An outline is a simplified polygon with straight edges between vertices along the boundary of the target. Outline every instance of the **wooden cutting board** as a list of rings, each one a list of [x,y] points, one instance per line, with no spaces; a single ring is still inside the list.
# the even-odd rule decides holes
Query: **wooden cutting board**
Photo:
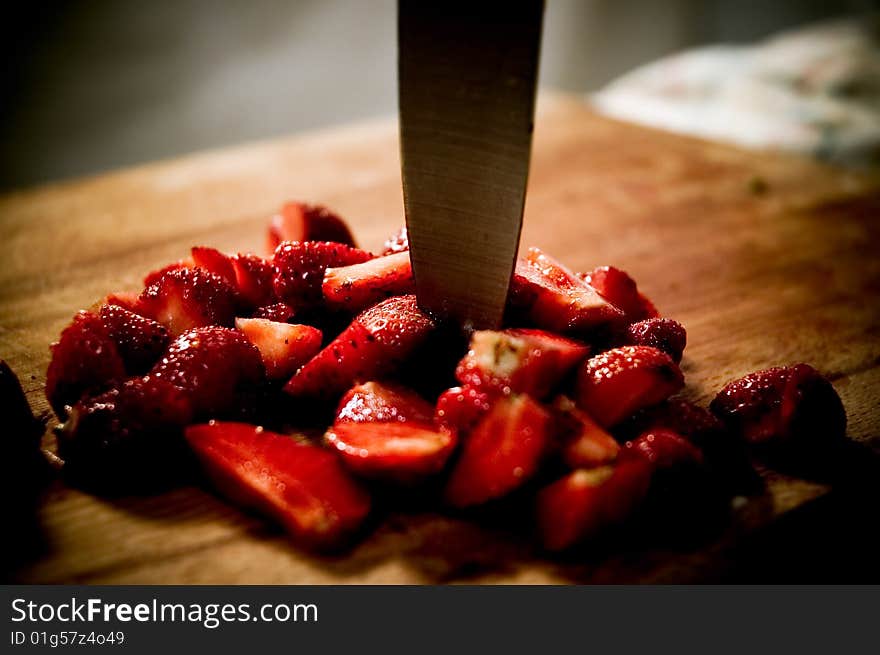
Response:
[[[522,244],[542,247],[578,271],[609,263],[628,270],[664,313],[686,324],[689,344],[683,364],[689,398],[705,403],[724,382],[760,367],[807,361],[830,376],[848,409],[850,438],[879,447],[880,310],[880,179],[824,167],[804,159],[750,152],[632,126],[596,116],[574,98],[546,95],[540,102]],[[288,198],[328,204],[348,219],[364,248],[375,249],[403,220],[395,123],[382,121],[206,153],[0,197],[0,355],[19,373],[35,411],[48,409],[42,392],[49,346],[74,312],[113,290],[136,289],[144,272],[186,255],[191,245],[202,244],[233,251],[261,251],[267,217]],[[541,557],[523,540],[475,522],[421,514],[388,517],[346,557],[316,558],[291,547],[282,534],[197,488],[185,488],[151,498],[100,499],[54,482],[43,497],[39,517],[45,537],[44,549],[16,571],[16,580],[30,582],[144,583],[346,583],[695,581],[727,562],[742,538],[828,491],[828,485],[767,472],[765,494],[737,502],[727,524],[707,538],[683,546],[633,544],[565,560]]]

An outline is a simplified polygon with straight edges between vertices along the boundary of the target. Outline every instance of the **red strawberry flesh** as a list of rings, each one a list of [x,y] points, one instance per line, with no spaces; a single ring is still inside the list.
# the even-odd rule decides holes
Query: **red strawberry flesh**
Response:
[[[265,368],[267,377],[272,380],[288,378],[320,350],[322,339],[322,332],[312,326],[283,323],[257,318],[236,318],[235,325],[259,351]]]
[[[274,270],[273,286],[277,299],[297,309],[317,305],[322,299],[322,286],[326,268],[348,266],[364,262],[372,258],[370,253],[338,243],[304,241],[282,242],[276,250],[273,258]]]
[[[235,315],[236,301],[236,290],[220,277],[203,269],[193,268],[182,268],[167,272],[141,293],[140,302],[145,315],[166,326],[174,337],[192,328],[214,325],[231,326]]]
[[[271,218],[267,236],[267,246],[268,252],[273,252],[282,241],[325,241],[341,243],[353,247],[355,242],[349,228],[340,217],[324,207],[295,202],[288,202],[282,206],[281,210]]]
[[[359,311],[379,301],[392,296],[407,294],[414,292],[414,280],[408,251],[369,260],[365,262],[343,267],[326,269],[322,286],[322,290],[326,306],[332,309],[351,311]]]
[[[431,424],[433,416],[433,407],[413,391],[404,387],[373,381],[353,386],[342,398],[336,412],[335,423],[390,422],[412,422],[424,424]]]

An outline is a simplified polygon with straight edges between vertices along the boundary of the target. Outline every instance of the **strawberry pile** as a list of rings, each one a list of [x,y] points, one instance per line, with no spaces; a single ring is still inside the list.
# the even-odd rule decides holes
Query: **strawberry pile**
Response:
[[[726,386],[707,410],[675,396],[685,385],[679,363],[687,338],[682,325],[662,317],[627,274],[611,266],[577,274],[535,247],[516,263],[503,329],[461,333],[422,311],[416,301],[405,229],[390,238],[378,256],[357,247],[345,222],[327,209],[289,202],[272,220],[267,235],[273,256],[228,255],[207,247],[193,247],[190,257],[146,275],[141,293],[113,293],[91,310],[79,312],[54,345],[46,383],[47,400],[63,422],[58,430],[59,452],[72,479],[115,493],[158,488],[199,464],[205,480],[228,499],[274,518],[301,544],[325,550],[349,543],[381,500],[409,495],[459,512],[511,503],[524,509],[546,550],[565,550],[625,523],[661,501],[734,494],[751,472],[747,447],[786,453],[806,452],[844,435],[846,416],[832,385],[807,364],[759,372]]]

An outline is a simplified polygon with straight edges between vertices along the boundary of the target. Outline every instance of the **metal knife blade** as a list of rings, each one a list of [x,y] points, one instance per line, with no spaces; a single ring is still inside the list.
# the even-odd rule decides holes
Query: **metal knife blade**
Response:
[[[398,9],[400,134],[404,200],[411,257],[419,304],[430,312],[456,321],[467,328],[491,328],[500,325],[518,247],[530,157],[543,6],[543,0],[496,2],[399,0]]]

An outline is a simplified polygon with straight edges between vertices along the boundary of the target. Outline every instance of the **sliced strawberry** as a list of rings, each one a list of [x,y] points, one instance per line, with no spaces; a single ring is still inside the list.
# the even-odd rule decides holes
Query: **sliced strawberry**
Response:
[[[294,375],[284,388],[287,393],[295,397],[310,396],[331,398],[343,393],[357,382],[380,378],[399,367],[417,347],[425,341],[434,328],[434,321],[418,308],[415,296],[410,295],[390,298],[362,312],[352,322],[341,334]]]
[[[191,268],[193,264],[192,260],[179,260],[177,261],[152,271],[145,276],[143,280],[144,287],[148,287],[159,281],[166,273],[187,268]]]
[[[477,331],[472,334],[469,351],[456,368],[456,377],[462,384],[487,390],[491,393],[527,393],[539,399],[549,394],[571,370],[575,368],[588,354],[589,348],[582,343],[540,330],[526,329],[510,329],[502,331]]]
[[[414,292],[414,280],[408,251],[369,260],[359,264],[336,268],[327,268],[324,275],[322,290],[325,302],[328,308],[353,312],[359,311],[387,297],[406,294]]]
[[[236,413],[242,402],[242,391],[247,391],[260,383],[264,377],[264,370],[259,351],[239,331],[221,327],[202,327],[188,331],[176,338],[160,361],[151,372],[152,377],[162,378],[172,384],[187,396],[197,417],[227,416]]]
[[[435,425],[456,431],[460,434],[468,434],[491,407],[495,399],[483,390],[467,385],[459,387],[453,387],[447,390],[440,395],[436,404],[434,419]]]
[[[230,257],[216,249],[202,246],[198,246],[191,249],[191,257],[195,267],[201,268],[221,278],[230,286],[235,288],[237,283],[235,271]]]
[[[677,363],[681,361],[687,338],[685,329],[679,322],[666,318],[652,318],[633,323],[627,327],[627,344],[634,345],[650,346],[665,352]]]
[[[338,458],[331,452],[252,425],[251,424],[212,422],[186,428],[186,439],[220,492],[237,502],[260,511],[281,523],[297,541],[309,546],[324,549],[340,546],[362,525],[370,510],[370,497],[343,469]]]
[[[312,326],[283,323],[257,318],[236,318],[235,325],[259,351],[269,379],[287,379],[320,350],[322,339],[322,332]]]
[[[698,465],[703,463],[703,456],[699,449],[680,435],[668,429],[658,428],[646,431],[634,440],[627,441],[624,445],[622,456],[627,458],[636,457],[644,459],[656,469],[669,469],[681,466]]]
[[[652,467],[641,459],[631,459],[614,465],[590,469],[579,469],[546,487],[538,494],[537,503],[538,527],[544,547],[553,551],[563,550],[596,536],[607,529],[626,520],[637,510],[647,495],[651,480]]]
[[[95,311],[99,310],[101,306],[108,305],[115,305],[136,314],[141,314],[142,309],[140,305],[138,292],[115,292],[108,295],[100,302],[93,307]]]
[[[284,241],[324,241],[341,243],[355,248],[355,242],[348,227],[341,218],[324,207],[309,205],[297,202],[288,202],[282,206],[281,210],[271,218],[267,236],[267,251],[271,253]]]
[[[408,235],[406,226],[404,226],[384,242],[383,250],[380,254],[384,256],[409,250]]]
[[[557,332],[581,332],[607,328],[621,323],[624,317],[623,312],[607,301],[594,289],[558,262],[536,248],[530,248],[526,259],[518,261],[511,284],[511,303],[526,312],[533,322],[540,327]]]
[[[202,269],[194,268],[183,268],[167,272],[153,284],[145,289],[139,299],[145,315],[166,326],[174,337],[192,328],[212,325],[231,326],[235,316],[236,298],[236,291],[220,277]]]
[[[604,427],[611,427],[641,409],[661,402],[682,388],[684,382],[682,372],[666,353],[647,346],[625,346],[604,352],[586,361],[579,371],[577,387],[577,405]]]
[[[157,361],[166,348],[170,340],[169,332],[163,325],[116,305],[104,305],[100,310],[100,316],[109,337],[114,341],[128,373],[134,375],[146,373]]]
[[[682,436],[700,448],[719,438],[719,434],[725,431],[724,424],[709,411],[687,400],[680,398],[671,398],[666,401],[637,414],[632,422],[622,426],[624,435],[634,438],[648,429],[666,429]]]
[[[325,434],[325,441],[338,451],[347,468],[361,476],[401,482],[413,482],[442,470],[457,442],[455,433],[441,429],[435,429],[432,425],[413,421],[395,422],[337,422]]]
[[[636,283],[626,272],[611,266],[602,266],[582,276],[586,283],[596,290],[601,296],[624,312],[629,322],[638,321],[658,315],[651,301],[639,293]]]
[[[822,444],[828,444],[844,438],[846,429],[846,413],[839,397],[831,383],[812,367],[803,363],[788,367],[776,367],[751,373],[726,385],[710,404],[711,411],[733,431],[751,444],[771,446],[786,446],[796,443],[809,448]]]
[[[322,285],[326,269],[330,267],[341,267],[365,262],[373,257],[370,253],[339,243],[305,241],[307,242],[287,241],[280,244],[274,254],[274,292],[278,299],[298,309],[318,304],[322,298]]]
[[[564,396],[558,396],[554,402],[553,407],[556,413],[562,442],[562,455],[565,462],[570,468],[592,468],[611,463],[618,457],[620,447],[616,440],[587,414],[578,408],[572,400]]]
[[[251,318],[260,318],[278,322],[291,322],[295,317],[296,313],[293,308],[283,303],[275,303],[270,305],[266,305],[259,307],[252,313]]]
[[[66,406],[73,405],[86,394],[93,394],[103,390],[125,377],[124,363],[115,343],[108,333],[100,316],[90,312],[80,311],[61,334],[59,341],[51,346],[52,354],[46,377],[46,396],[55,413],[60,417],[66,416]]]
[[[342,397],[336,412],[335,423],[390,422],[412,422],[431,425],[434,408],[413,391],[401,386],[371,381],[353,387]]]
[[[542,407],[526,395],[504,397],[496,403],[477,425],[465,443],[460,457],[456,463],[445,490],[445,497],[453,506],[462,507],[475,505],[504,496],[521,485],[534,475],[549,448],[551,440],[551,417]]]
[[[235,282],[241,300],[247,307],[259,307],[272,303],[274,299],[274,289],[273,285],[274,269],[271,262],[258,256],[250,254],[239,254],[231,258],[231,263],[234,270]]]
[[[188,397],[169,381],[157,376],[145,376],[128,380],[120,386],[95,397],[82,400],[73,407],[69,417],[58,433],[59,453],[66,461],[66,468],[92,485],[127,490],[145,485],[151,487],[164,481],[179,459],[181,429],[194,417]]]

